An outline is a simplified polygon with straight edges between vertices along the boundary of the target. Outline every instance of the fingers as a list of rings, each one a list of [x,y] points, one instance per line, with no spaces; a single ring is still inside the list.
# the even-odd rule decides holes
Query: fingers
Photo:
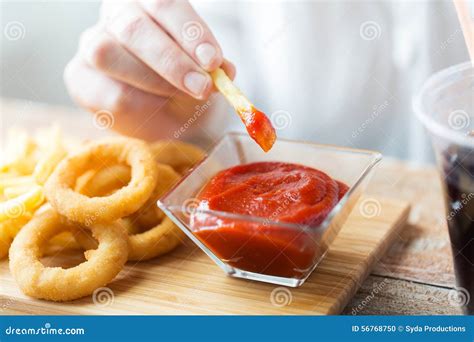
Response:
[[[133,86],[146,92],[161,96],[168,97],[174,96],[178,91],[177,89],[130,53],[98,26],[95,26],[86,30],[81,36],[79,47],[79,53],[87,64],[103,72],[112,78],[123,82]]]
[[[143,9],[177,42],[188,55],[192,58],[204,69],[208,71],[213,71],[223,63],[222,50],[208,27],[187,1],[161,0],[140,0],[139,2]]]
[[[230,79],[233,81],[236,75],[236,69],[234,65],[229,61],[225,59],[221,67],[225,72]]]
[[[198,99],[206,98],[209,94],[212,88],[212,82],[209,74],[202,69],[192,58],[188,56],[168,34],[164,31],[145,13],[139,8],[135,6],[126,6],[119,9],[117,14],[107,20],[106,25],[106,30],[123,46],[153,70],[178,89],[185,92]]]
[[[166,136],[180,127],[173,115],[166,115],[167,107],[170,103],[168,98],[156,96],[142,91],[119,81],[111,79],[101,72],[90,67],[78,58],[74,58],[66,67],[64,75],[65,83],[72,98],[79,104],[93,113],[102,110],[110,111],[114,117],[114,124],[113,129],[121,133],[150,140]]]

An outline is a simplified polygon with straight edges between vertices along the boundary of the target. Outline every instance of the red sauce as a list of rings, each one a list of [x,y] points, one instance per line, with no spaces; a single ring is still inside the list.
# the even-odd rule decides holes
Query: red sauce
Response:
[[[313,227],[320,224],[348,189],[346,185],[333,179],[321,171],[301,165],[277,162],[259,162],[235,167],[221,171],[211,179],[198,196],[200,209],[219,211],[264,218],[263,222],[252,222],[244,219],[240,220],[197,213],[191,217],[191,226],[196,236],[220,258],[232,266],[243,270],[277,276],[299,278],[312,269],[315,260],[321,255],[321,249],[318,244],[319,234]],[[274,222],[301,224],[301,228],[277,226]]]
[[[238,113],[242,121],[246,127],[248,133],[260,146],[265,152],[269,151],[273,145],[276,139],[276,135],[275,130],[267,116],[262,112],[253,107],[252,107],[250,111],[239,111]]]

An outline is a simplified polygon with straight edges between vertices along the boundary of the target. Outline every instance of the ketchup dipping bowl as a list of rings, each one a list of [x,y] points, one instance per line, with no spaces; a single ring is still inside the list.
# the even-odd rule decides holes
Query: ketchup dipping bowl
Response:
[[[294,287],[302,285],[323,258],[365,188],[376,165],[383,157],[377,152],[279,139],[267,154],[246,134],[228,133],[212,149],[206,158],[187,173],[177,185],[158,201],[158,205],[184,232],[197,245],[221,268],[230,276]],[[344,183],[348,188],[324,218],[316,224],[276,221],[277,215],[291,206],[292,196],[288,196],[288,201],[281,199],[281,205],[273,205],[275,213],[266,212],[266,216],[257,216],[209,209],[203,206],[199,196],[202,190],[215,175],[224,170],[240,165],[263,162],[292,163],[315,169],[323,172],[338,182]]]

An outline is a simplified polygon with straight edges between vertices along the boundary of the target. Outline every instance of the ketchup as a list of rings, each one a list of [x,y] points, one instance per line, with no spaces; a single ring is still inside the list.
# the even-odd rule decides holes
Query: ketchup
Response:
[[[197,211],[191,216],[191,228],[196,236],[221,259],[233,267],[247,271],[277,276],[299,278],[311,270],[315,262],[321,255],[322,249],[318,242],[321,236],[314,227],[319,225],[347,191],[348,187],[319,170],[301,165],[279,162],[260,162],[236,166],[222,171],[211,179],[198,195],[199,205],[198,209],[217,211],[262,218],[261,222],[210,215]],[[281,226],[273,222],[290,223],[294,225]]]
[[[265,152],[269,151],[272,147],[276,139],[276,135],[275,130],[267,116],[262,112],[258,110],[252,106],[250,110],[238,110],[238,113],[247,130],[247,131],[251,138],[255,140]]]

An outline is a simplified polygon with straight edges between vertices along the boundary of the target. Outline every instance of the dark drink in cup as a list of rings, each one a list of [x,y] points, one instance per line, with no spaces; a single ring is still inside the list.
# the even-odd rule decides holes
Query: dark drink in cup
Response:
[[[464,289],[470,294],[474,294],[474,150],[453,145],[441,154],[441,164],[444,189],[446,201],[447,217],[447,221],[452,248],[455,272],[458,285],[460,289]],[[469,301],[466,297],[464,308],[469,314],[474,314],[474,299]]]
[[[474,130],[474,68],[470,61],[439,72],[428,79],[414,100],[414,108],[417,115],[430,133],[439,166],[446,206],[446,218],[452,249],[458,298],[450,301],[451,305],[460,305],[466,314],[474,314],[474,138],[473,134]]]

